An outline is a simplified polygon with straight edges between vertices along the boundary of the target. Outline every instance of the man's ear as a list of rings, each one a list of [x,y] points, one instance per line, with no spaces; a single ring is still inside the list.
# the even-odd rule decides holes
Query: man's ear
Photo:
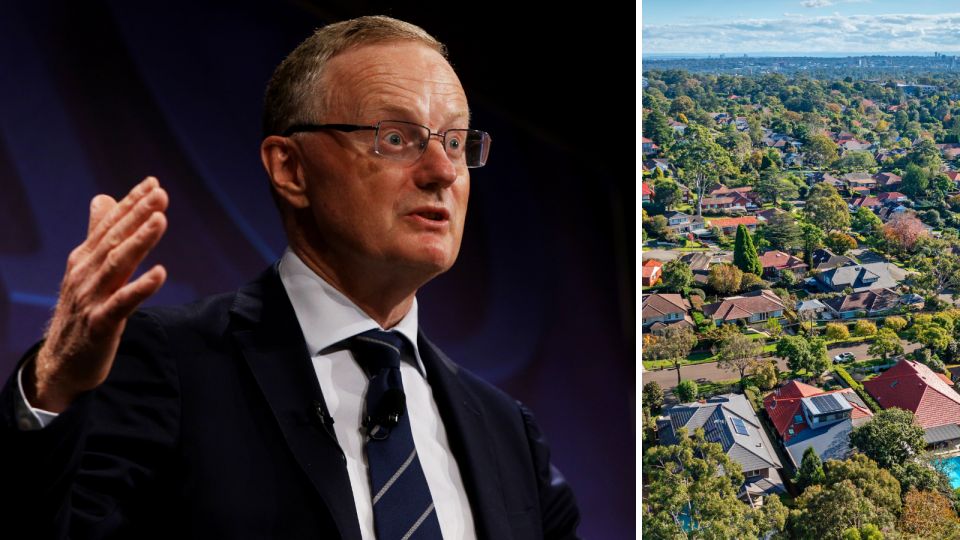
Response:
[[[261,158],[273,187],[277,194],[295,208],[301,209],[309,206],[309,201],[306,194],[306,184],[301,172],[301,156],[298,148],[290,138],[278,136],[268,136],[261,145]]]

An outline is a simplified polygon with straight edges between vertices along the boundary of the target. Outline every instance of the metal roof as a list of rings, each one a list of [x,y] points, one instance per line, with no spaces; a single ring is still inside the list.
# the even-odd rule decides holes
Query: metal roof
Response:
[[[956,439],[960,439],[960,428],[955,424],[944,424],[946,425],[937,426],[926,429],[924,437],[928,445],[929,444]]]

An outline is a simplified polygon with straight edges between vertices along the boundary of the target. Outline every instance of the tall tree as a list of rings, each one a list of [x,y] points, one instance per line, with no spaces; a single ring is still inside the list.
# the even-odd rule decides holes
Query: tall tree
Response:
[[[851,445],[856,447],[859,451],[878,464],[880,468],[888,469],[903,464],[914,455],[920,455],[926,449],[925,433],[912,412],[896,408],[890,408],[877,413],[872,421],[855,428],[851,432],[849,440]]]
[[[749,232],[742,223],[738,227],[735,242],[733,263],[743,272],[759,276],[762,272],[763,268],[753,243]]]
[[[717,182],[718,175],[727,173],[732,167],[727,152],[718,144],[714,140],[713,136],[707,128],[697,125],[692,125],[687,127],[685,131],[685,143],[678,148],[677,163],[684,171],[684,179],[687,185],[696,192],[698,198],[697,205],[697,216],[702,215],[702,205],[704,193],[709,186]]]
[[[850,236],[839,232],[830,232],[823,241],[825,245],[838,255],[842,255],[848,251],[857,248],[857,241]]]
[[[768,497],[761,509],[755,509],[738,501],[737,492],[744,481],[741,465],[724,453],[721,445],[706,442],[703,429],[697,428],[690,437],[687,428],[679,428],[677,432],[678,445],[652,446],[643,457],[643,471],[650,480],[642,517],[643,533],[653,538],[716,539],[722,538],[756,540],[771,531],[783,531],[787,513],[777,496]]]
[[[812,253],[821,247],[824,235],[822,230],[814,224],[805,222],[800,227],[800,240],[804,253],[804,261],[808,266],[812,266]]]
[[[803,147],[803,151],[808,154],[809,158],[818,164],[818,170],[822,170],[822,166],[824,162],[831,163],[837,159],[838,157],[836,144],[827,136],[823,134],[816,134],[808,137],[807,142]]]
[[[723,263],[713,265],[708,275],[708,284],[716,290],[720,294],[725,296],[731,294],[740,290],[740,285],[743,273],[740,269],[731,264]]]
[[[664,284],[668,289],[681,294],[685,288],[690,286],[693,282],[693,275],[689,265],[678,259],[672,259],[666,263],[663,267],[662,279]]]
[[[681,114],[687,117],[695,115],[696,109],[696,105],[690,97],[684,96],[679,96],[672,101],[669,111],[670,116],[675,116]]]
[[[879,512],[871,500],[865,496],[862,491],[849,480],[844,480],[838,483],[826,486],[814,485],[807,488],[802,495],[795,500],[796,509],[791,511],[785,528],[789,538],[806,539],[815,539],[822,538],[839,539],[845,530],[852,528],[859,529],[870,523],[882,526],[890,526],[894,517],[885,512]]]
[[[890,242],[893,248],[905,254],[913,249],[914,245],[921,236],[927,235],[927,230],[919,219],[910,214],[904,213],[894,215],[883,227],[882,234]]]
[[[805,369],[809,376],[818,377],[829,367],[830,363],[826,353],[826,342],[819,338],[813,338],[808,341],[801,336],[784,336],[779,341],[776,348],[777,356],[787,359],[787,368],[795,372]]]
[[[888,470],[880,468],[876,463],[863,454],[856,453],[844,461],[830,459],[824,463],[825,484],[830,485],[838,483],[844,480],[848,480],[861,489],[864,495],[873,501],[877,508],[883,508],[892,515],[899,514],[901,506],[901,490],[899,482],[892,476]]]
[[[822,463],[820,458],[812,446],[808,446],[804,451],[802,460],[794,479],[795,483],[803,490],[813,485],[824,485],[825,481],[825,476]]]
[[[795,199],[800,195],[797,186],[787,178],[785,174],[773,168],[764,170],[761,174],[759,182],[758,189],[765,200],[778,205],[781,199]]]
[[[917,198],[925,195],[929,182],[929,178],[924,170],[914,163],[909,163],[902,177],[900,189],[907,195],[913,198]]]
[[[654,183],[654,202],[662,206],[668,210],[682,202],[682,192],[678,184],[675,180],[668,178],[659,178]],[[657,170],[660,170],[658,166]]]
[[[946,497],[934,491],[918,491],[914,489],[904,495],[904,503],[901,516],[896,525],[903,533],[919,535],[925,538],[934,538],[943,539],[960,537],[960,525],[951,503]]]
[[[766,225],[761,228],[760,235],[769,243],[771,247],[781,251],[786,251],[792,248],[802,246],[800,239],[800,229],[797,224],[794,215],[790,213],[780,213],[772,215]]]
[[[675,131],[667,124],[667,119],[657,107],[653,107],[651,112],[645,115],[643,125],[643,135],[653,141],[663,152],[667,152],[673,145],[675,141],[674,135]]]
[[[762,353],[765,344],[763,340],[754,340],[744,334],[739,333],[732,334],[723,340],[719,352],[719,361],[717,365],[720,369],[738,371],[742,382],[746,372],[758,359]]]
[[[644,354],[654,360],[665,360],[676,368],[678,384],[681,382],[680,365],[690,353],[697,343],[696,334],[689,328],[680,328],[676,325],[672,325],[663,330],[662,336],[644,348]]]
[[[660,408],[665,397],[665,392],[656,381],[650,381],[643,386],[642,399],[642,406],[652,410],[656,410]]]
[[[821,182],[814,185],[811,189],[803,212],[809,222],[828,232],[832,230],[846,231],[850,228],[849,210],[847,205],[833,186],[825,182]]]

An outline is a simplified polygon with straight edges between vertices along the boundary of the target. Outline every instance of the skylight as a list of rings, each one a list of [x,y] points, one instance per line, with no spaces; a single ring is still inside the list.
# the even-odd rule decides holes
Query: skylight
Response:
[[[742,419],[737,418],[733,418],[732,421],[735,431],[739,434],[748,435],[748,431]]]

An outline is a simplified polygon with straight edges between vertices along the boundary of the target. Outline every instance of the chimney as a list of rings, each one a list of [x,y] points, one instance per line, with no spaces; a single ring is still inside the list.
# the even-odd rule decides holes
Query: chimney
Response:
[[[706,402],[706,400],[702,398],[698,400],[698,403],[705,404]]]

